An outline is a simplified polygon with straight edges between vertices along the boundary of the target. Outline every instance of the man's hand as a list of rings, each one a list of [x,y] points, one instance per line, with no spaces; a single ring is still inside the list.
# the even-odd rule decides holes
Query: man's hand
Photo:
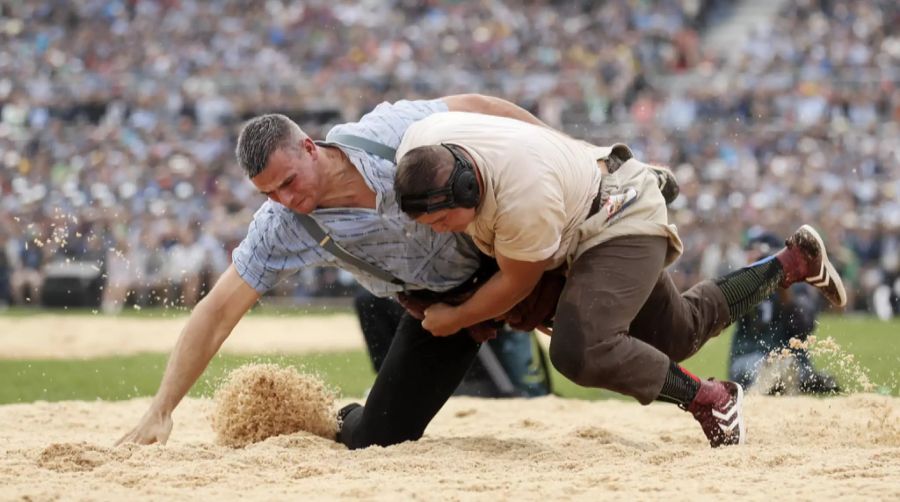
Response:
[[[515,306],[506,314],[505,319],[514,330],[531,331],[537,328],[546,333],[544,325],[553,319],[560,295],[566,283],[565,264],[555,269],[545,272],[538,283],[529,295]]]
[[[459,318],[466,320],[464,325],[471,325],[486,321],[501,319],[518,303],[532,291],[542,275],[550,259],[533,262],[514,260],[497,254],[496,259],[500,270],[492,276],[477,290],[473,296],[458,306],[456,314]]]
[[[412,294],[402,293],[398,294],[398,300],[411,316],[421,321],[425,319],[425,310],[431,306],[436,304],[451,305],[456,301],[464,301],[464,298],[471,296],[471,292],[461,294],[458,298],[450,297],[444,300],[451,303],[443,303],[438,300],[420,298]],[[471,338],[480,343],[496,337],[498,328],[503,325],[501,321],[485,321],[469,326],[465,326]]]
[[[155,443],[166,444],[173,428],[173,422],[170,414],[161,412],[151,407],[142,418],[138,425],[126,434],[115,443],[116,446],[126,443],[134,443],[143,445],[147,445]]]
[[[422,322],[422,327],[436,336],[447,336],[455,334],[465,327],[465,323],[459,314],[457,308],[443,303],[437,303],[430,306],[424,310],[424,318]]]
[[[133,442],[139,444],[166,443],[173,427],[171,413],[203,372],[216,352],[242,317],[261,296],[239,276],[232,264],[225,271],[208,294],[193,310],[170,357],[159,388],[151,406],[137,426],[115,443]]]

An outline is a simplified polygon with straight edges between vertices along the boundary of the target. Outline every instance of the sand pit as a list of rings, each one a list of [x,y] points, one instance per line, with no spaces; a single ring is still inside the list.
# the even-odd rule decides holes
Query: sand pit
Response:
[[[696,424],[676,408],[660,404],[645,407],[620,401],[587,402],[548,398],[500,401],[454,398],[437,417],[421,442],[350,452],[332,441],[304,433],[275,437],[239,450],[217,445],[209,421],[211,400],[186,400],[176,412],[173,436],[167,447],[110,446],[142,414],[150,401],[42,403],[0,406],[0,500],[119,500],[130,498],[165,500],[313,500],[348,498],[367,500],[487,500],[714,499],[736,495],[742,500],[849,499],[900,500],[900,399],[867,394],[829,399],[750,397],[747,404],[751,443],[743,447],[709,450]]]
[[[330,440],[304,432],[276,437],[238,449],[218,444],[209,418],[215,414],[213,400],[186,399],[176,411],[174,432],[167,446],[111,445],[137,422],[149,404],[148,398],[119,402],[73,402],[0,405],[0,500],[337,500],[540,500],[719,500],[732,496],[742,500],[848,499],[900,500],[900,399],[870,393],[824,399],[751,396],[746,403],[749,445],[712,451],[693,419],[672,405],[656,404],[646,407],[623,401],[586,402],[549,397],[527,401],[453,398],[436,418],[420,442],[351,452]],[[38,316],[0,319],[1,357],[83,357],[151,351],[169,352],[185,319],[158,320],[95,317]],[[246,318],[224,348],[233,352],[295,352],[362,348],[362,337],[352,316],[327,316],[307,318]]]

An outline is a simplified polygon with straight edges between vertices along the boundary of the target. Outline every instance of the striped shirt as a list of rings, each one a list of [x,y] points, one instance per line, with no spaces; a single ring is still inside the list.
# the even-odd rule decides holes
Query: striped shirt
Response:
[[[315,210],[311,215],[335,241],[349,253],[389,273],[406,284],[406,289],[448,290],[468,279],[479,266],[478,251],[465,234],[435,233],[427,226],[416,223],[400,211],[394,194],[393,182],[396,166],[393,159],[388,160],[345,145],[322,142],[340,148],[359,171],[367,184],[376,193],[376,209],[360,208],[325,208]],[[362,286],[379,296],[387,296],[402,290],[402,286],[386,282],[339,260],[318,245],[302,226],[296,213],[271,200],[265,202],[255,214],[247,235],[233,253],[233,264],[244,281],[261,293],[273,288],[278,281],[309,266],[336,266],[351,272]],[[448,111],[442,100],[404,101],[391,104],[383,102],[357,122],[338,125],[329,132],[325,140],[336,133],[353,134],[397,149],[406,130],[411,124],[436,112]]]

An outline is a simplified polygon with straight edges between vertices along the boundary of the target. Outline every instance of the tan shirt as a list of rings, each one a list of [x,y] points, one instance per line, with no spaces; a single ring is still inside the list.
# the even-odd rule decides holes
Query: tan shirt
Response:
[[[466,231],[482,251],[491,256],[499,255],[522,261],[539,261],[552,257],[551,269],[564,262],[599,187],[602,174],[596,160],[608,157],[611,148],[601,148],[569,137],[554,130],[512,119],[464,112],[434,113],[409,127],[397,151],[398,160],[412,148],[450,142],[463,147],[473,158],[484,182],[484,192],[474,220]]]

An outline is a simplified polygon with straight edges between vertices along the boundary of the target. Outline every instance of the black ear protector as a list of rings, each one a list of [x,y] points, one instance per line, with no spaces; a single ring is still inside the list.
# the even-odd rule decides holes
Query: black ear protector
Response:
[[[477,176],[471,164],[459,146],[451,144],[440,144],[450,152],[454,159],[454,167],[447,182],[443,187],[416,194],[412,194],[400,197],[400,204],[401,210],[407,213],[430,213],[440,210],[460,207],[465,208],[475,208],[480,201],[480,193]]]

